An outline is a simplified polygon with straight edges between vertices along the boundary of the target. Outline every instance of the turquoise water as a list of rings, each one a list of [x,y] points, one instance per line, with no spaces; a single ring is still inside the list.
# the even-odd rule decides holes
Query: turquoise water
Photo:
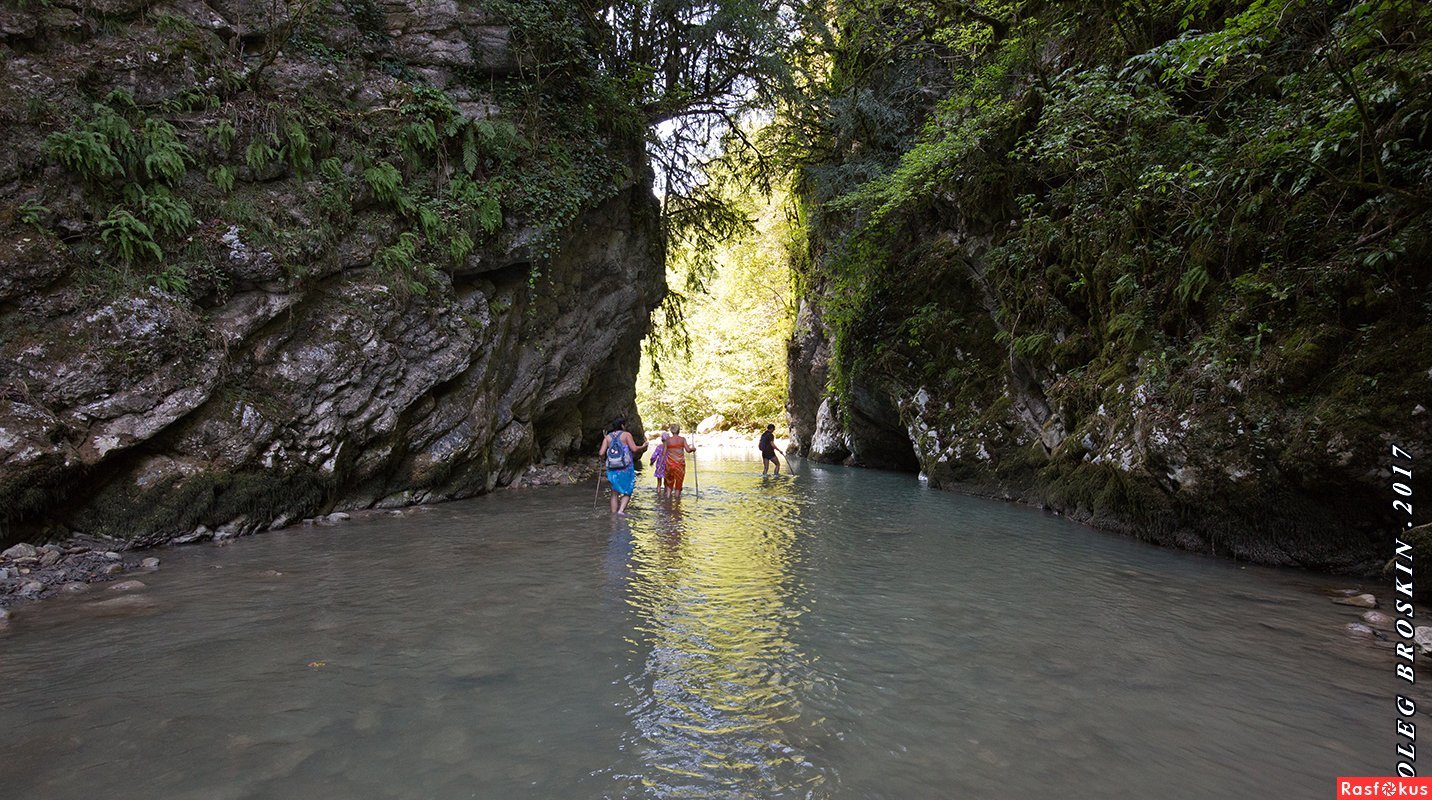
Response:
[[[700,463],[700,489],[676,505],[656,499],[646,475],[627,521],[593,509],[592,486],[510,492],[393,515],[361,516],[336,528],[293,529],[215,546],[169,549],[133,608],[99,613],[104,590],[26,608],[0,641],[0,785],[14,798],[426,798],[1293,798],[1330,796],[1335,775],[1387,774],[1394,765],[1391,655],[1342,633],[1357,611],[1329,604],[1324,590],[1350,582],[1205,558],[1094,531],[1031,509],[928,490],[911,476],[797,463],[797,476],[762,479],[757,462]]]

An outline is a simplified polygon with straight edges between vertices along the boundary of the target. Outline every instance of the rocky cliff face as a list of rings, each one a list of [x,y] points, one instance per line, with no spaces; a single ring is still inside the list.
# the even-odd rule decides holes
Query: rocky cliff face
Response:
[[[508,482],[530,463],[557,462],[594,445],[605,419],[633,409],[633,385],[649,313],[665,291],[657,214],[639,137],[599,127],[601,110],[564,108],[531,93],[504,20],[478,4],[445,0],[280,4],[196,0],[26,3],[8,2],[0,14],[0,127],[8,144],[0,158],[0,540],[36,539],[79,530],[145,545],[188,536],[201,526],[234,534],[270,528],[327,510],[405,504],[477,494]]]
[[[803,182],[809,216],[810,286],[789,353],[792,441],[817,459],[922,469],[932,485],[1040,504],[1082,521],[1182,548],[1267,563],[1367,571],[1390,558],[1391,533],[1408,523],[1392,512],[1391,445],[1422,454],[1432,443],[1432,319],[1427,302],[1432,216],[1424,179],[1432,165],[1432,135],[1406,121],[1427,113],[1432,16],[1423,6],[1334,4],[1284,15],[1259,4],[1233,3],[1185,16],[1179,4],[1042,4],[1005,19],[919,2],[874,12],[848,5],[821,133]],[[1395,57],[1371,43],[1398,41]]]

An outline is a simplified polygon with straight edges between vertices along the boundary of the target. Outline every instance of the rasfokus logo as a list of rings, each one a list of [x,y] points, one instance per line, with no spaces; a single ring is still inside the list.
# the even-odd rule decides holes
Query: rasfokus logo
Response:
[[[1432,798],[1432,778],[1370,777],[1338,777],[1336,780],[1338,800],[1346,798],[1380,798],[1421,797]]]

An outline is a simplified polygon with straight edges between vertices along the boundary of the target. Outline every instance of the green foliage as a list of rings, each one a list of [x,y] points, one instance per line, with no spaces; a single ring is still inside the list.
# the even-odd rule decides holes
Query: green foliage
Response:
[[[102,132],[91,129],[73,130],[53,133],[46,140],[45,155],[61,164],[86,180],[93,181],[120,176],[124,171],[119,159],[110,146],[108,137]]]
[[[296,120],[289,120],[284,127],[284,131],[288,156],[295,173],[301,176],[313,168],[313,146],[302,125]]]
[[[246,147],[244,159],[246,164],[251,170],[258,172],[266,169],[281,157],[280,152],[267,141],[263,139],[255,139]]]
[[[143,217],[160,235],[175,238],[187,233],[195,223],[193,211],[189,203],[162,185],[157,185],[146,191],[132,184],[126,188],[126,198],[133,206],[142,210]]]
[[[1215,369],[1238,370],[1244,384],[1289,381],[1310,363],[1328,363],[1334,339],[1308,332],[1344,329],[1393,311],[1427,282],[1410,254],[1432,239],[1432,127],[1432,8],[1388,0],[1329,6],[1280,2],[1004,3],[974,6],[903,0],[838,6],[837,38],[827,39],[830,71],[807,85],[774,127],[809,209],[814,259],[807,277],[834,337],[831,371],[837,389],[847,388],[852,375],[909,374],[910,364],[929,364],[928,377],[967,374],[937,342],[930,320],[960,318],[972,294],[997,327],[993,342],[1052,382],[1057,374],[1089,376],[1059,384],[1072,397],[1086,381],[1120,376],[1169,352],[1194,354],[1156,376],[1166,390],[1186,396]]]
[[[188,275],[181,267],[172,266],[159,273],[154,278],[154,284],[159,290],[172,295],[183,295],[188,293],[190,286]]]
[[[162,258],[162,251],[154,240],[152,231],[149,226],[129,211],[120,207],[115,207],[105,219],[99,223],[101,241],[125,264],[133,264],[147,258],[155,260]]]
[[[642,417],[649,425],[677,422],[689,427],[710,414],[720,413],[737,428],[754,430],[784,419],[786,388],[786,342],[792,333],[795,297],[787,264],[790,220],[785,213],[787,199],[780,194],[769,198],[733,197],[734,206],[756,220],[748,234],[725,242],[711,256],[714,265],[703,291],[691,291],[674,313],[681,314],[684,325],[674,327],[670,318],[654,321],[654,331],[648,340],[638,384],[637,402]],[[669,265],[668,280],[675,282],[689,253],[678,249]]]
[[[51,212],[49,208],[33,201],[23,201],[18,208],[18,220],[23,224],[43,229],[42,219]]]
[[[230,149],[238,131],[228,119],[221,119],[204,132],[206,139],[217,144],[222,151],[226,152]]]
[[[178,139],[174,127],[166,121],[150,118],[145,120],[140,137],[141,145],[144,149],[143,163],[148,177],[152,180],[162,180],[172,184],[182,178],[191,159],[186,148]]]
[[[232,192],[235,180],[235,173],[232,167],[221,164],[210,168],[208,175],[211,182],[222,192],[226,194]]]

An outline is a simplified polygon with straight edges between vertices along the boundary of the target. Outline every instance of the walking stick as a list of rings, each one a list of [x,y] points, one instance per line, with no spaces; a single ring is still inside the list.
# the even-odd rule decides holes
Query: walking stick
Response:
[[[596,478],[596,491],[594,495],[594,499],[593,510],[595,511],[597,507],[597,503],[599,499],[602,474],[599,467]]]
[[[699,496],[699,474],[697,468],[697,459],[695,451],[696,447],[693,434],[691,447],[692,446],[693,450],[691,454],[692,458],[691,465],[692,463],[693,480],[695,493]]]

